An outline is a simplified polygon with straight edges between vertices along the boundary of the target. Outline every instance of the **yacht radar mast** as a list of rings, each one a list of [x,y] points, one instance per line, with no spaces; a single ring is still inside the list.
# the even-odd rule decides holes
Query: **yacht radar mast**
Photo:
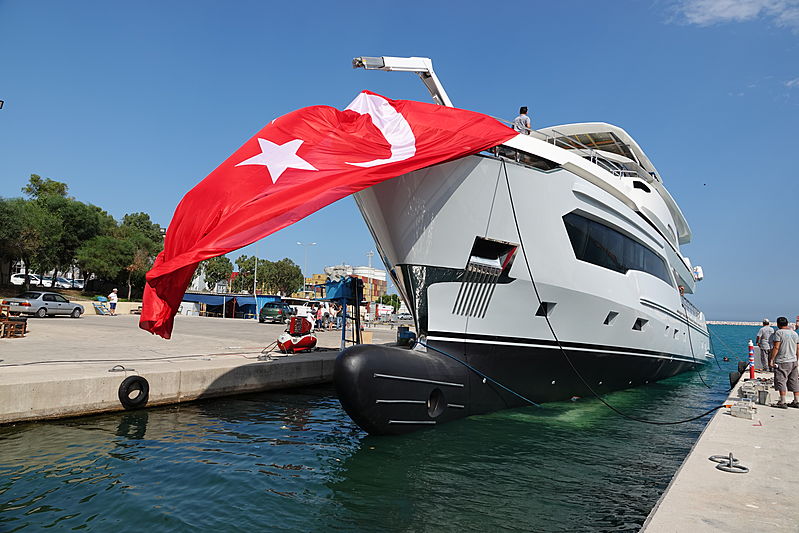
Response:
[[[450,107],[454,107],[436,74],[433,69],[432,60],[428,58],[418,57],[400,58],[402,57],[367,57],[360,57],[354,58],[352,62],[353,68],[363,68],[367,70],[380,70],[389,71],[412,72],[416,73],[427,88],[436,104]]]

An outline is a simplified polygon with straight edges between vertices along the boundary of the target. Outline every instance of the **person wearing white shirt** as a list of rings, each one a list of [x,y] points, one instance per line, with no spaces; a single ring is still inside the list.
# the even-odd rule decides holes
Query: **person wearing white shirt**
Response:
[[[114,288],[108,296],[110,311],[111,316],[116,316],[116,312],[115,312],[118,300],[118,289]]]

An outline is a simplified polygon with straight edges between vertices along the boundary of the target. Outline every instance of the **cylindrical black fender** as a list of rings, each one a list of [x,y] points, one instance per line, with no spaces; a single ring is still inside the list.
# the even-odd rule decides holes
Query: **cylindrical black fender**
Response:
[[[734,371],[729,373],[730,389],[734,388],[736,384],[740,379],[742,375],[740,372],[736,372]]]
[[[149,396],[149,384],[145,378],[141,376],[129,376],[123,380],[118,389],[118,396],[119,400],[125,409],[136,409],[146,406]]]

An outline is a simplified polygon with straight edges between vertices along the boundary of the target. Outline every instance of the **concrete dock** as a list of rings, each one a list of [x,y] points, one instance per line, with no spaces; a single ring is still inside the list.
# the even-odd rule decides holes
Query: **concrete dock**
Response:
[[[28,320],[29,332],[25,338],[0,339],[0,423],[66,417],[124,409],[118,396],[121,382],[128,376],[143,376],[149,384],[148,406],[170,404],[212,397],[325,383],[332,381],[333,363],[339,352],[341,332],[337,331],[318,332],[320,350],[306,354],[284,355],[271,351],[271,360],[259,361],[262,350],[271,344],[285,328],[282,324],[261,324],[253,320],[177,316],[172,339],[168,341],[139,329],[137,315],[102,316],[87,314],[81,318],[55,317]],[[384,343],[395,339],[395,330],[373,330],[374,343]]]
[[[758,405],[754,420],[732,417],[729,409],[722,409],[715,414],[702,433],[657,504],[648,517],[641,531],[646,533],[707,532],[749,533],[755,531],[799,531],[799,475],[795,464],[799,455],[799,409],[779,409],[766,405]],[[714,455],[728,455],[731,451],[743,466],[749,467],[749,473],[729,473],[716,469],[716,464],[707,458]],[[728,399],[729,403],[739,398],[737,384]],[[770,403],[778,401],[778,393],[770,388]],[[772,374],[758,373],[756,377],[772,377]],[[789,391],[788,402],[793,397]]]

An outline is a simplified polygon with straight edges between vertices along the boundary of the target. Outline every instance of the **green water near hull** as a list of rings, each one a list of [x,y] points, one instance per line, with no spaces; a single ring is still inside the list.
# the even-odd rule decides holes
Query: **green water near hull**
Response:
[[[46,423],[24,424],[0,428],[0,531],[199,531],[453,531],[517,530],[522,531],[637,531],[708,420],[673,426],[649,426],[621,418],[593,398],[510,410],[465,419],[431,430],[399,437],[369,437],[353,424],[340,407],[331,387],[214,400],[188,405]],[[607,402],[635,416],[663,420],[693,416],[725,399],[729,373],[746,353],[745,343],[758,329],[740,326],[713,326],[717,354],[731,356],[731,363],[709,364],[701,371],[709,390],[694,372],[646,386],[606,395]]]

